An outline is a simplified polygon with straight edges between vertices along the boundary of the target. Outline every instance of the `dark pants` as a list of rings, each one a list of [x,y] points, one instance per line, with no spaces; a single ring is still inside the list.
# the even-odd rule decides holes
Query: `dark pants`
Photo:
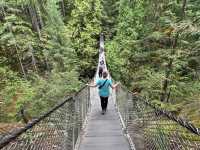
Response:
[[[104,97],[100,96],[101,102],[101,104],[102,110],[106,110],[107,108],[108,101],[108,97]]]
[[[101,79],[102,76],[102,72],[99,72],[99,76]]]

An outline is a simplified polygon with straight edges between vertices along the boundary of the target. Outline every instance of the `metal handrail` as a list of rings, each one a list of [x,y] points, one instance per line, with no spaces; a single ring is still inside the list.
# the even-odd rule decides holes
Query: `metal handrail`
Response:
[[[128,135],[131,142],[132,142],[136,149],[151,149],[156,150],[163,149],[167,150],[178,149],[193,149],[195,150],[200,149],[200,129],[196,127],[191,123],[183,118],[177,116],[171,112],[154,105],[148,100],[142,97],[143,96],[136,95],[132,92],[127,90],[127,87],[121,86],[116,90],[117,106],[118,110],[125,127],[124,127],[126,135]]]
[[[3,138],[0,142],[0,149],[4,147],[10,143],[10,142],[14,140],[22,134],[26,132],[28,130],[32,128],[36,125],[40,123],[43,120],[48,117],[54,112],[60,108],[68,102],[73,100],[73,97],[77,96],[81,91],[87,87],[85,84],[84,86],[83,86],[75,93],[70,96],[66,96],[68,97],[66,98],[61,102],[48,111],[41,115],[36,119],[34,119],[30,122],[28,123],[23,127],[17,129],[10,132],[9,133],[9,134],[4,137]]]
[[[200,137],[200,128],[195,127],[195,125],[194,125],[185,119],[181,117],[176,116],[172,113],[167,110],[166,110],[162,108],[157,107],[150,102],[150,100],[148,100],[141,96],[137,95],[136,95],[132,92],[128,90],[125,86],[121,85],[120,86],[129,93],[133,95],[132,96],[143,101],[144,102],[149,106],[151,107],[156,111],[167,117],[171,120],[175,121],[176,122],[180,125],[186,128],[193,133],[199,135]]]
[[[14,140],[22,134],[33,127],[37,124],[41,122],[43,119],[47,117],[51,114],[56,110],[63,106],[66,103],[71,100],[73,100],[73,98],[71,97],[69,98],[68,98],[59,104],[54,107],[50,110],[39,117],[28,123],[23,127],[16,130],[15,130],[5,137],[4,136],[3,140],[0,141],[0,149],[7,145],[8,144],[12,141]]]

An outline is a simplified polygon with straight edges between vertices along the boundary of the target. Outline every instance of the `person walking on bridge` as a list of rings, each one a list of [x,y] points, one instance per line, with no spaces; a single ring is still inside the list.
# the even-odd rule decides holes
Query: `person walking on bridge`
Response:
[[[100,66],[99,69],[99,73],[98,71],[99,77],[100,79],[102,76],[103,71],[103,67]]]
[[[110,92],[109,88],[112,87],[110,88],[115,89],[118,85],[120,83],[118,83],[114,85],[113,85],[111,80],[109,78],[108,80],[108,75],[107,71],[104,71],[102,75],[103,75],[103,78],[102,79],[98,79],[96,83],[97,84],[86,84],[90,87],[97,87],[98,85],[100,99],[101,101],[102,114],[104,115],[106,113],[108,101],[108,98],[110,94]]]

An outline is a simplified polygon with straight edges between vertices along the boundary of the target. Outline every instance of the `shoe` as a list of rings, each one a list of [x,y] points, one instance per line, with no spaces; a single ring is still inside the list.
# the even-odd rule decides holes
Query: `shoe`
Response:
[[[104,115],[105,114],[105,110],[102,110],[102,113],[100,114]]]
[[[102,110],[102,113],[105,114],[106,113],[106,109]]]

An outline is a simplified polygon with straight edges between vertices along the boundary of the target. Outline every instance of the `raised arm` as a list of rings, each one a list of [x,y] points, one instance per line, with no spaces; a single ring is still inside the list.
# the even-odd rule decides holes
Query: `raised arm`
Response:
[[[92,87],[97,87],[97,86],[96,82],[94,85],[94,83],[92,84],[86,84],[87,86]]]
[[[111,88],[114,89],[120,84],[118,81],[117,83],[113,85],[114,84],[111,84]]]

